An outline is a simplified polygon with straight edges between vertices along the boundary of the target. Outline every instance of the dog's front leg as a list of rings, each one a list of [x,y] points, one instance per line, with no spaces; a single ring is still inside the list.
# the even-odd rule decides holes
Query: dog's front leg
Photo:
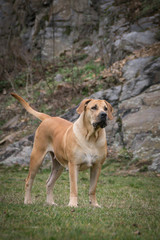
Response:
[[[68,206],[73,207],[77,207],[78,202],[77,201],[77,180],[78,172],[77,165],[76,165],[73,163],[69,162],[68,167],[69,165],[69,170],[70,186],[70,200]]]
[[[91,166],[90,173],[90,181],[89,196],[89,200],[91,205],[95,207],[102,207],[97,203],[96,196],[96,191],[97,183],[101,170],[101,164],[95,164],[95,166],[94,164],[92,168]]]

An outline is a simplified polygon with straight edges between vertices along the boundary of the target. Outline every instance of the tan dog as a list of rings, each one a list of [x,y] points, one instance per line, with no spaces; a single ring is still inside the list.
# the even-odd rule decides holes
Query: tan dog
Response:
[[[76,111],[80,114],[80,117],[73,123],[58,117],[51,117],[48,115],[33,110],[25,100],[13,92],[11,95],[17,99],[24,107],[27,111],[42,121],[36,132],[33,148],[31,155],[30,163],[29,174],[26,180],[25,189],[25,197],[24,204],[31,204],[31,189],[36,174],[47,152],[51,153],[53,166],[51,174],[47,182],[46,191],[47,189],[47,203],[52,205],[55,204],[53,197],[53,188],[56,181],[61,174],[64,167],[69,168],[70,186],[70,197],[69,206],[73,207],[77,207],[77,179],[78,171],[90,168],[90,178],[89,199],[91,204],[96,207],[100,207],[97,202],[96,197],[96,188],[102,165],[106,158],[107,154],[107,146],[105,129],[104,128],[107,124],[107,118],[111,119],[113,118],[112,114],[113,110],[111,105],[105,100],[84,99],[80,104]]]

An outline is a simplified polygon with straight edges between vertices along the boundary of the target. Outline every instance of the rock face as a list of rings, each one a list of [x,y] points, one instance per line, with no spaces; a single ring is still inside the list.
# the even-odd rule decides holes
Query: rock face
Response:
[[[19,0],[13,1],[7,1],[0,0],[1,6],[2,6],[0,18],[1,34],[3,36],[1,40],[1,46],[2,52],[6,49],[7,51],[6,40],[8,36],[13,34],[14,38],[10,42],[11,46],[15,45],[15,43],[19,38],[20,44],[23,48],[36,54],[42,58],[43,60],[52,61],[55,56],[59,55],[65,51],[71,51],[74,42],[80,39],[82,34],[85,35],[86,38],[92,34],[98,23],[98,12],[94,9],[97,3],[93,4],[87,0],[78,1],[68,0],[60,0],[56,1],[50,0],[40,0],[27,1],[27,2]]]
[[[145,91],[138,95],[127,100],[122,101],[119,106],[119,110],[122,115],[122,120],[123,132],[124,142],[127,147],[133,151],[135,157],[139,157],[143,159],[148,159],[153,160],[158,157],[160,158],[160,153],[159,149],[160,143],[159,133],[160,135],[159,129],[160,113],[159,115],[160,109],[160,102],[159,98],[160,90],[159,85],[155,85],[150,87]]]
[[[5,163],[3,164],[10,165],[17,164],[24,165],[24,166],[29,164],[31,152],[32,151],[32,147],[34,136],[32,135],[29,136],[24,138],[19,141],[9,145],[5,150],[5,151],[1,153],[0,158],[0,162]]]
[[[59,0],[55,1],[51,0],[41,0],[23,1],[19,0],[13,1],[8,1],[0,0],[1,7],[0,14],[0,27],[1,31],[0,48],[2,58],[12,52],[16,58],[23,58],[26,52],[32,52],[33,55],[46,61],[51,61],[58,55],[66,53],[72,54],[73,53],[79,52],[79,48],[92,57],[103,55],[106,64],[110,65],[112,63],[116,60],[121,59],[129,52],[131,52],[136,49],[152,44],[156,41],[155,35],[159,30],[159,13],[149,17],[144,17],[131,22],[130,23],[126,17],[126,11],[128,11],[128,6],[124,4],[122,5],[117,5],[117,0],[83,0],[79,1],[69,0]],[[5,60],[9,62],[9,57]]]
[[[143,47],[147,45],[148,45],[152,44],[156,42],[155,37],[155,32],[152,32],[148,30],[144,32],[132,32],[123,34],[121,38],[115,41],[115,45],[116,49],[120,49],[124,51],[133,52],[135,49]]]

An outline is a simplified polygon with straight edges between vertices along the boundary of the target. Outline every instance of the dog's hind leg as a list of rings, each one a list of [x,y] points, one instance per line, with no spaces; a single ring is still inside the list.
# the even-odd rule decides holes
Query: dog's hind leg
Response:
[[[47,204],[52,205],[56,205],[53,199],[53,188],[57,179],[58,179],[61,174],[63,170],[63,166],[58,162],[53,152],[50,152],[52,159],[52,168],[51,173],[47,181],[46,189],[47,197],[47,201],[46,199]]]
[[[31,204],[32,202],[31,195],[31,191],[34,179],[39,168],[43,160],[46,153],[45,149],[40,151],[35,148],[37,147],[33,147],[32,154],[31,152],[30,164],[28,177],[26,178],[25,191],[25,196],[24,203],[27,204]]]

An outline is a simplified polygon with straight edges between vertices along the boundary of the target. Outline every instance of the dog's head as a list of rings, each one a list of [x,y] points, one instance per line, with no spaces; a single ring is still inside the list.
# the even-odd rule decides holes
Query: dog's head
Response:
[[[78,108],[77,109],[77,113],[82,114],[80,113],[84,112],[85,116],[90,123],[95,129],[102,128],[106,127],[107,125],[107,121],[108,119],[111,120],[113,119],[113,114],[112,116],[113,110],[111,104],[104,100],[86,99],[84,99],[80,104]]]

